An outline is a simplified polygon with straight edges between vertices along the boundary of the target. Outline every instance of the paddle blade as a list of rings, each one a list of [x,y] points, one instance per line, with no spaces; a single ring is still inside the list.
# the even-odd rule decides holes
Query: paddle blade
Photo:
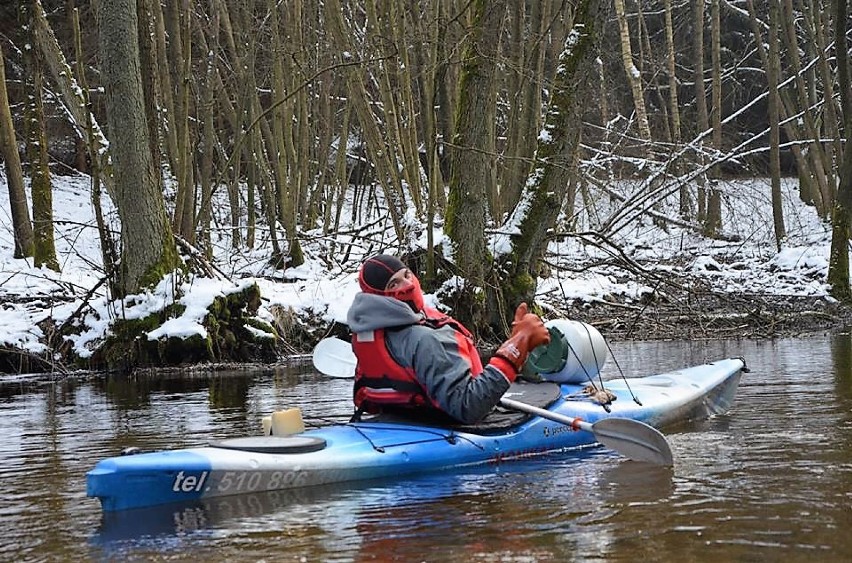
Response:
[[[592,424],[592,430],[597,440],[605,446],[614,450],[631,459],[667,466],[673,465],[673,456],[669,445],[663,434],[651,426],[636,420],[620,418],[604,418]]]
[[[327,338],[320,341],[314,349],[312,358],[313,364],[317,371],[329,376],[339,378],[353,378],[355,374],[356,360],[355,356],[351,348],[351,344],[343,340],[335,338]]]

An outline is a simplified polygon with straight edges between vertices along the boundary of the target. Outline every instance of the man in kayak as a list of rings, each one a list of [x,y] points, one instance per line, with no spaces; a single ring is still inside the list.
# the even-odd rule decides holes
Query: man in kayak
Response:
[[[380,254],[366,260],[359,271],[359,282],[362,292],[357,294],[348,312],[347,321],[353,333],[352,347],[357,359],[354,393],[356,417],[362,412],[403,412],[441,413],[461,423],[473,423],[485,417],[499,401],[521,369],[530,351],[551,339],[539,316],[529,313],[525,302],[516,309],[511,337],[502,344],[487,365],[483,367],[470,332],[455,319],[425,304],[418,278],[396,257]]]

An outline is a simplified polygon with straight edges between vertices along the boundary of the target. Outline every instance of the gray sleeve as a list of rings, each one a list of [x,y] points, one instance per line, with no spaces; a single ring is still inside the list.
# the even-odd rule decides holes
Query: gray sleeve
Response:
[[[404,367],[411,367],[431,398],[448,414],[463,423],[474,423],[487,415],[510,386],[510,382],[500,370],[490,365],[486,366],[484,372],[476,377],[472,376],[466,361],[462,357],[455,339],[455,331],[449,327],[443,327],[437,330],[421,326],[413,326],[399,331],[387,331],[387,342],[390,353]]]

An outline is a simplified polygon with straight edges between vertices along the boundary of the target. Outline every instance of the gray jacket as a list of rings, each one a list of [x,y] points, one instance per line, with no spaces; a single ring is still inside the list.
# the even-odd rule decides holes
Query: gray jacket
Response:
[[[394,298],[358,292],[347,314],[347,322],[353,333],[387,328],[404,327],[398,330],[386,331],[385,338],[389,352],[396,362],[405,368],[411,368],[429,395],[447,414],[463,423],[474,423],[489,413],[509,387],[510,382],[506,375],[496,367],[489,364],[479,376],[473,377],[466,361],[461,355],[456,340],[456,331],[448,325],[437,329],[417,324],[422,318],[422,314],[414,313],[408,305]]]

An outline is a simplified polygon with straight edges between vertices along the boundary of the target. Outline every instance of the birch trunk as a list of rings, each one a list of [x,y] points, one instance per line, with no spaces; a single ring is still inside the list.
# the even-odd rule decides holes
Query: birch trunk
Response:
[[[641,74],[634,63],[630,39],[630,33],[625,10],[624,0],[614,0],[614,5],[619,27],[619,32],[622,62],[631,91],[641,143],[641,151],[646,158],[649,153],[648,149],[651,136],[647,113],[644,98],[644,93],[641,78]]]

